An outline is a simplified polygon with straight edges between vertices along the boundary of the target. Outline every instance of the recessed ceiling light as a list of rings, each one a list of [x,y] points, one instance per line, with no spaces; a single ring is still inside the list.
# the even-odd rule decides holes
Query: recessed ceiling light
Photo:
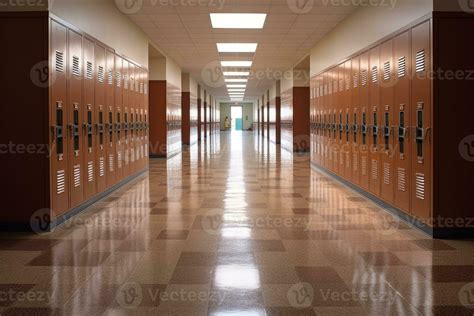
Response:
[[[227,88],[246,88],[246,85],[244,84],[229,84],[228,83]]]
[[[240,72],[236,71],[234,72],[223,72],[224,76],[249,76],[250,74],[250,72]]]
[[[252,65],[252,61],[222,61],[221,64],[222,67],[251,67]]]
[[[218,52],[223,53],[240,53],[238,52],[247,53],[252,53],[256,52],[257,47],[258,43],[217,43]]]
[[[210,17],[213,28],[227,28],[250,29],[260,29],[264,26],[266,18],[266,14],[253,13],[249,14],[245,13],[211,13]]]
[[[244,92],[247,90],[245,89],[228,89],[229,92]]]
[[[229,93],[230,96],[242,96],[246,93]]]
[[[249,80],[247,79],[225,79],[225,82],[232,83],[245,83]]]

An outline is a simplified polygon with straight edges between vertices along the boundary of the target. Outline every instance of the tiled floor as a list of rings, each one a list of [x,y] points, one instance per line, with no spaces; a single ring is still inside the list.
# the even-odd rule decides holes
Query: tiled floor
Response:
[[[474,315],[474,241],[435,241],[397,221],[371,202],[324,175],[310,169],[308,155],[294,157],[249,133],[224,133],[168,161],[156,160],[151,162],[149,173],[101,202],[53,233],[46,235],[2,234],[0,240],[0,315],[39,315],[46,314],[81,315],[208,315]]]

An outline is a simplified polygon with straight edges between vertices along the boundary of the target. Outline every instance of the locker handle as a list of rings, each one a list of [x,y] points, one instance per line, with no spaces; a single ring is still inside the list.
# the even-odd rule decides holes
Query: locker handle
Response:
[[[398,128],[398,137],[401,141],[402,140],[406,139],[408,135],[408,130],[409,132],[408,128],[407,128],[400,126]]]
[[[353,130],[354,134],[357,134],[358,132],[358,128],[360,127],[356,124],[353,125]]]
[[[416,139],[417,142],[421,142],[425,141],[428,137],[428,135],[430,132],[431,128],[423,128],[415,127]]]

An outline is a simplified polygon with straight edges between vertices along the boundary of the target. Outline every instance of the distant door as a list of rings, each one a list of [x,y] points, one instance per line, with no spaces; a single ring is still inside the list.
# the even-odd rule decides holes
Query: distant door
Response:
[[[232,130],[237,131],[242,131],[243,129],[243,113],[242,106],[232,106],[231,109],[231,114]]]
[[[237,120],[236,118],[236,125],[235,130],[240,131],[242,131],[242,124],[243,126],[242,118],[238,118]]]

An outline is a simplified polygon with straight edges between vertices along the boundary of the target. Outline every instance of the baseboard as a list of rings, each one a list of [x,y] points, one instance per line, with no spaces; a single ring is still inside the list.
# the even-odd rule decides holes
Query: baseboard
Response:
[[[43,231],[47,232],[51,232],[58,228],[66,222],[75,216],[81,213],[89,207],[94,204],[107,197],[114,192],[120,188],[128,184],[137,179],[148,171],[150,169],[147,167],[128,177],[116,184],[110,187],[103,192],[98,194],[76,207],[70,210],[58,217],[51,221],[48,228]],[[32,229],[30,223],[0,223],[0,231],[13,232],[32,232]]]

